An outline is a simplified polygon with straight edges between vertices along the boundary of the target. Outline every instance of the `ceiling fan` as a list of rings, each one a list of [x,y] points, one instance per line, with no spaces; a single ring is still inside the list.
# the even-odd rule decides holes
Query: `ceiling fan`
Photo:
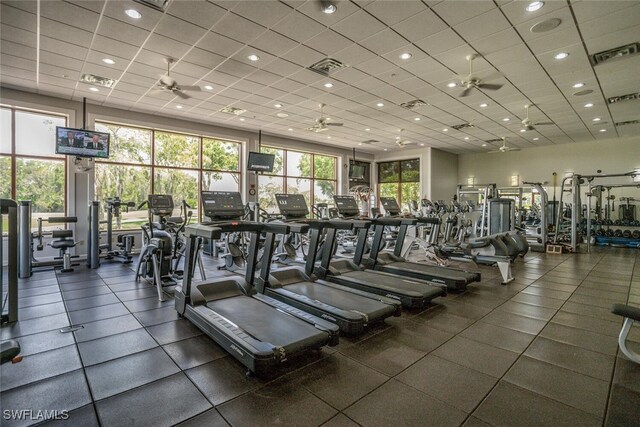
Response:
[[[502,137],[503,142],[502,146],[498,148],[498,150],[487,151],[491,154],[496,153],[503,153],[511,151],[520,151],[520,148],[514,147],[507,147],[506,144],[506,137]]]
[[[413,144],[413,142],[402,138],[402,133],[404,130],[405,129],[400,129],[399,131],[399,135],[400,136],[396,137],[396,144],[400,147],[405,147],[405,146]]]
[[[466,58],[469,63],[469,74],[466,76],[458,75],[457,77],[460,81],[460,86],[465,88],[459,97],[465,97],[469,95],[471,90],[474,89],[497,90],[501,88],[504,84],[496,84],[484,83],[484,81],[491,80],[501,77],[500,73],[493,74],[482,79],[479,78],[473,75],[473,60],[479,56],[476,54],[469,54]]]
[[[165,62],[167,63],[167,74],[162,76],[161,77],[157,85],[158,89],[156,90],[159,92],[169,92],[183,99],[188,99],[192,97],[184,93],[184,91],[201,91],[200,87],[195,85],[191,86],[185,86],[179,85],[177,81],[170,76],[170,66],[175,60],[171,58],[166,58]]]
[[[323,112],[325,105],[323,103],[319,105],[320,107],[320,118],[316,119],[315,124],[311,127],[307,128],[308,131],[316,132],[317,133],[322,132],[328,130],[330,126],[338,127],[343,126],[343,123],[329,122],[329,119],[324,117]]]
[[[555,123],[549,122],[543,122],[531,123],[531,121],[529,117],[529,108],[534,105],[525,105],[526,111],[526,118],[522,120],[522,125],[528,130],[534,130],[535,126],[546,125],[552,125]]]

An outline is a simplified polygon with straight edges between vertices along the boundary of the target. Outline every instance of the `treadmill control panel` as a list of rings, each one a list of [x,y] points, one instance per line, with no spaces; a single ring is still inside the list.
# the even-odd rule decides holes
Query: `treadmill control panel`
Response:
[[[150,211],[153,215],[162,216],[169,216],[173,213],[174,205],[173,199],[171,195],[151,194],[148,197],[148,206]]]
[[[244,207],[241,196],[239,192],[207,191],[202,191],[201,196],[203,205],[204,215],[208,217],[212,220],[229,219],[240,219],[244,214]]]
[[[380,200],[381,204],[384,209],[386,213],[392,216],[398,215],[402,212],[398,204],[396,199],[392,197],[381,197]]]
[[[285,194],[277,193],[275,196],[280,213],[288,219],[304,218],[310,213],[305,199],[302,194]]]
[[[360,216],[360,210],[356,201],[354,197],[349,195],[334,195],[333,197],[336,207],[338,210],[339,214],[345,217],[356,217]]]

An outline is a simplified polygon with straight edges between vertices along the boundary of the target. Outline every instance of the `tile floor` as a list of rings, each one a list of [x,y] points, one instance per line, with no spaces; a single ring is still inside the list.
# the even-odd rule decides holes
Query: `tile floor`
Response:
[[[131,268],[118,264],[104,264],[97,270],[78,269],[72,274],[36,273],[32,278],[20,282],[20,323],[0,329],[2,338],[19,338],[25,358],[22,363],[2,366],[0,409],[67,410],[71,416],[66,423],[85,426],[171,425],[244,426],[369,426],[590,425],[623,426],[640,425],[640,366],[631,363],[618,351],[616,338],[622,321],[608,311],[613,302],[640,304],[640,251],[605,248],[588,255],[558,255],[530,254],[514,266],[516,280],[507,286],[500,286],[496,270],[482,266],[483,282],[472,285],[466,293],[444,297],[426,310],[403,313],[357,338],[342,337],[340,345],[313,354],[269,380],[246,377],[244,368],[190,323],[177,317],[172,301],[159,303],[151,286],[133,281]],[[3,419],[2,426],[27,425],[35,421]],[[73,323],[84,327],[75,333],[60,333],[60,329]],[[640,345],[640,327],[635,327],[631,337]],[[208,267],[209,275],[218,274],[213,259]]]

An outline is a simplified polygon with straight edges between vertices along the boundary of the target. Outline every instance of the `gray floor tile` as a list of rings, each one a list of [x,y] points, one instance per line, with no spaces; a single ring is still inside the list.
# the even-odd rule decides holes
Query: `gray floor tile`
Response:
[[[510,301],[544,307],[552,309],[559,309],[564,303],[565,301],[554,298],[546,297],[538,295],[534,295],[526,293],[520,293],[513,297]]]
[[[556,323],[550,322],[539,335],[548,338],[590,350],[609,355],[615,355],[617,351],[617,341],[616,337],[601,334]]]
[[[165,323],[147,328],[148,331],[160,345],[163,345],[202,334],[202,332],[194,325],[185,319],[178,319],[180,320]]]
[[[75,346],[72,345],[36,354],[27,357],[20,363],[4,365],[2,369],[2,390],[4,391],[48,378],[66,373],[81,368],[80,360]]]
[[[95,296],[108,294],[112,293],[110,289],[105,285],[82,289],[72,290],[63,290],[62,292],[64,299],[68,301],[81,298],[85,298]]]
[[[59,286],[55,283],[47,286],[20,288],[18,292],[19,298],[38,296],[41,295],[59,293],[60,291]],[[4,281],[2,282],[5,284],[8,282]]]
[[[139,320],[142,325],[147,326],[151,326],[167,322],[172,321],[178,320],[178,316],[177,312],[173,306],[169,306],[161,308],[134,313],[135,317]]]
[[[419,321],[425,319],[430,327],[454,334],[458,333],[474,322],[468,318],[451,314],[438,312],[438,310],[431,311],[430,310],[418,316],[414,321]]]
[[[568,299],[572,294],[571,292],[567,292],[555,290],[543,287],[530,286],[522,291],[522,293],[532,295],[536,295],[544,297],[558,299],[563,301]]]
[[[520,387],[516,386],[504,381],[500,382],[472,415],[492,425],[498,426],[515,425],[526,427],[534,427],[547,426],[551,427],[562,426],[591,426],[595,427],[601,425],[601,419],[592,415]]]
[[[482,321],[529,334],[538,334],[546,324],[546,322],[541,320],[510,313],[503,311],[497,310],[492,312],[483,318]]]
[[[348,408],[344,412],[347,416],[362,425],[371,426],[411,426],[422,425],[428,420],[429,425],[438,426],[458,426],[463,422],[467,414],[462,411],[423,393],[398,381],[392,379]]]
[[[579,303],[574,302],[570,300],[562,306],[562,311],[581,315],[594,317],[615,322],[619,322],[619,318],[611,312],[611,305],[605,308],[591,305],[587,305]]]
[[[59,302],[55,303],[49,304],[29,307],[24,308],[20,308],[19,313],[19,320],[22,321],[43,317],[51,316],[57,314],[65,313],[65,306],[63,302]]]
[[[191,338],[164,345],[164,349],[177,364],[183,370],[189,369],[202,364],[207,363],[227,355],[226,351],[216,344],[212,339],[205,335],[200,335]]]
[[[85,366],[93,365],[153,348],[158,345],[145,329],[137,329],[132,331],[117,334],[89,341],[79,343],[78,348]]]
[[[191,380],[200,390],[211,403],[216,406],[235,398],[243,394],[255,389],[261,385],[261,381],[255,377],[246,375],[247,370],[241,363],[229,356],[215,360],[209,363],[190,369],[185,372]]]
[[[503,349],[519,353],[523,352],[535,337],[535,335],[529,334],[511,329],[506,328],[481,321],[480,321],[461,332],[460,336],[476,341],[491,345]]]
[[[213,427],[228,427],[229,425],[214,407],[182,423],[178,424],[181,427],[198,427],[202,426]]]
[[[571,285],[561,284],[541,279],[531,284],[532,287],[540,287],[548,289],[553,290],[572,293],[576,290],[577,286],[575,285]]]
[[[20,321],[16,323],[2,327],[0,330],[2,339],[14,338],[27,335],[59,329],[69,325],[67,314],[63,313],[44,317]]]
[[[458,364],[498,378],[504,374],[518,357],[517,353],[501,349],[485,344],[470,340],[460,336],[456,336],[433,352],[432,354]]]
[[[65,410],[70,411],[91,403],[91,399],[84,375],[81,369],[59,376],[0,393],[0,409],[7,410],[30,409],[34,412],[55,409],[61,411]],[[30,424],[32,422],[8,421],[3,420],[3,426],[21,426]]]
[[[469,413],[477,406],[498,381],[498,379],[448,361],[432,355],[428,355],[398,375],[396,379],[421,391],[462,410]]]
[[[39,427],[45,426],[48,427],[56,427],[72,425],[86,427],[99,427],[97,416],[93,404],[89,404],[77,409],[70,411],[67,419],[61,419],[38,424]]]
[[[120,302],[117,297],[113,294],[105,294],[101,295],[67,301],[66,302],[67,309],[70,311],[76,311],[94,307],[102,306],[116,303]]]
[[[302,427],[320,425],[334,416],[337,411],[304,389],[279,381],[262,388],[243,395],[238,398],[222,404],[217,408],[227,421],[234,426],[249,426],[278,424],[283,425],[294,425]]]
[[[477,320],[483,317],[491,311],[490,309],[466,303],[457,301],[454,299],[449,300],[440,298],[442,301],[437,300],[439,305],[442,307],[442,312],[455,315],[473,320]]]
[[[155,296],[157,299],[157,290],[150,285],[145,288],[140,288],[131,290],[116,292],[117,297],[122,301],[127,301],[148,298]]]
[[[68,333],[62,333],[58,330],[54,330],[26,336],[19,338],[19,340],[21,351],[20,355],[27,356],[75,344],[73,335]]]
[[[562,311],[558,311],[551,321],[554,323],[558,323],[563,325],[611,336],[618,336],[621,328],[621,320],[618,322],[613,322],[596,318],[595,317],[579,315]]]
[[[84,324],[84,328],[79,330],[74,333],[78,342],[88,341],[137,329],[142,327],[132,314],[125,315],[113,318],[100,320]]]
[[[640,418],[640,392],[630,390],[615,383],[612,387],[606,419],[604,426],[638,426]]]
[[[349,418],[343,414],[339,413],[321,426],[322,427],[359,427],[359,425]]]
[[[640,393],[640,381],[638,380],[640,377],[640,364],[632,362],[626,358],[618,357],[616,363],[613,381],[613,383],[633,391]]]
[[[56,274],[57,279],[59,284],[79,283],[98,280],[102,280],[101,279],[97,272],[88,270],[80,266],[80,268],[76,267],[74,273],[64,273]]]
[[[609,383],[531,358],[523,356],[516,362],[511,370],[505,375],[504,380],[537,393],[569,405],[600,418],[604,417],[605,406]]]
[[[86,373],[94,398],[98,400],[106,398],[174,374],[178,373],[179,369],[161,348],[156,348],[124,357],[86,368]]]
[[[500,310],[523,316],[547,321],[551,319],[557,310],[533,305],[520,303],[512,301],[508,301],[499,307],[499,311]]]
[[[124,282],[118,283],[108,284],[109,288],[114,292],[118,292],[137,289],[147,288],[150,285],[146,283],[138,282],[130,279]]]
[[[175,375],[100,401],[96,403],[97,410],[102,426],[115,426],[119,427],[132,426],[170,426],[190,418],[210,408],[212,406],[182,372]]]
[[[63,282],[60,283],[60,289],[63,291],[70,291],[89,288],[94,287],[100,287],[105,285],[104,281],[99,278],[95,278],[80,282],[65,283]]]
[[[465,423],[461,426],[466,427],[491,427],[491,424],[487,423],[476,417],[472,416],[465,421]]]
[[[135,300],[125,301],[123,302],[126,307],[133,313],[165,307],[172,306],[176,303],[172,300],[162,302],[158,301],[157,295],[153,297]]]
[[[77,325],[104,319],[122,316],[130,313],[122,303],[115,303],[117,304],[112,304],[75,311],[70,311],[69,316],[73,324]]]
[[[40,295],[22,298],[18,297],[18,306],[20,309],[28,307],[41,305],[50,304],[62,301],[62,297],[60,293],[49,293],[51,294]]]

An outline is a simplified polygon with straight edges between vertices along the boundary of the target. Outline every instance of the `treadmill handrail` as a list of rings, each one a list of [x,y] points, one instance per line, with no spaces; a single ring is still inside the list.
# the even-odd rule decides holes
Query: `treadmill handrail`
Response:
[[[221,228],[214,225],[202,224],[191,224],[186,227],[185,232],[187,236],[201,237],[213,240],[217,240],[221,238],[222,231]]]

